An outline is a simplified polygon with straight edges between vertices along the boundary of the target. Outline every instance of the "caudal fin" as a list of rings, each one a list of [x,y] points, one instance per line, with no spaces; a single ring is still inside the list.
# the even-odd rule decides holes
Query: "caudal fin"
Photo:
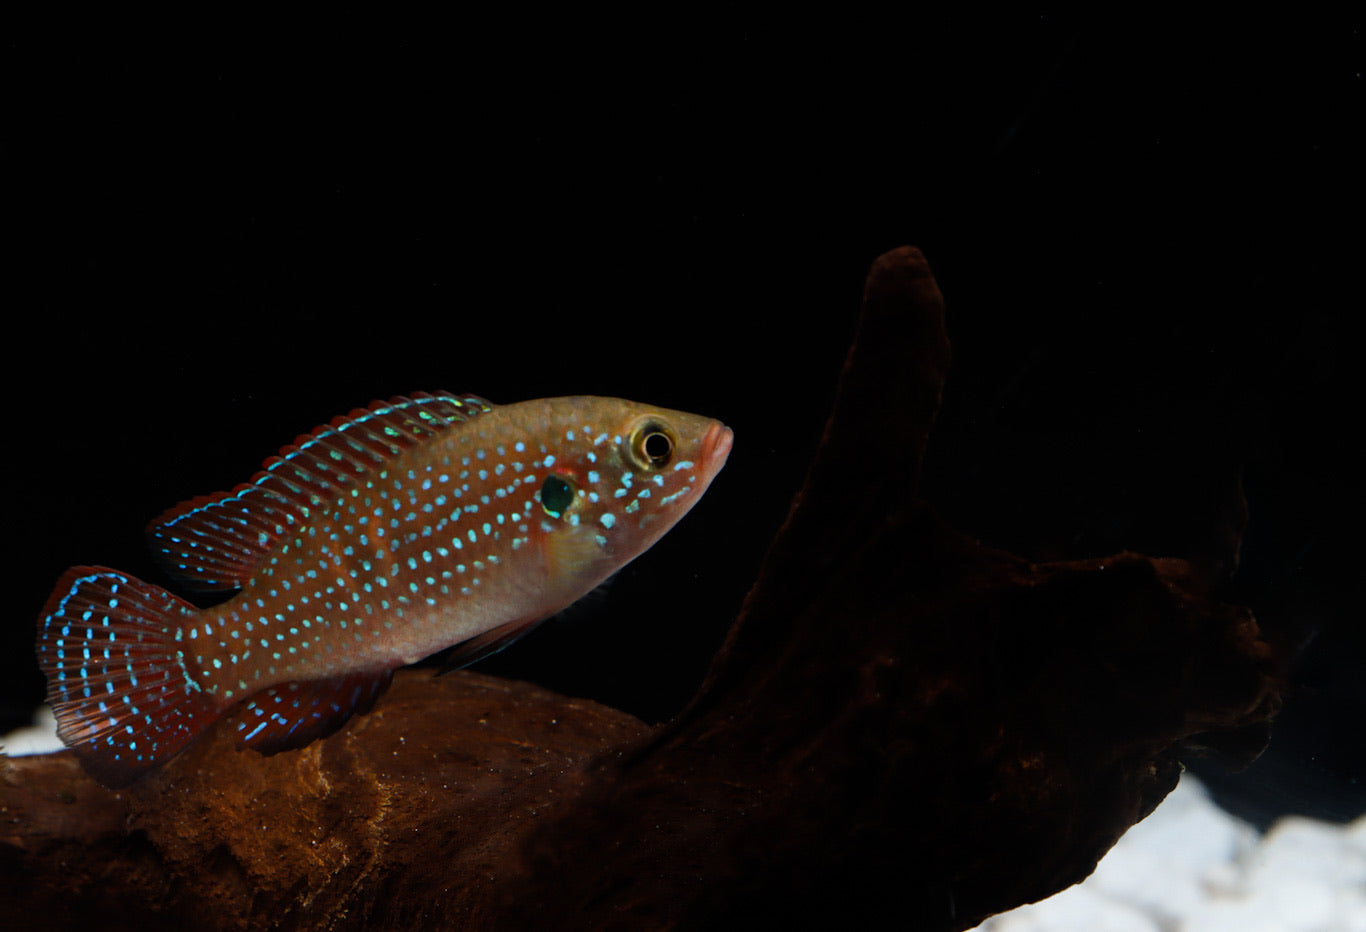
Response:
[[[57,720],[59,738],[78,755],[91,775],[110,788],[126,785],[180,753],[213,722],[220,712],[187,669],[179,642],[183,628],[193,625],[199,610],[162,589],[104,567],[75,567],[64,573],[46,606],[38,626],[37,655],[48,681],[48,698]]]

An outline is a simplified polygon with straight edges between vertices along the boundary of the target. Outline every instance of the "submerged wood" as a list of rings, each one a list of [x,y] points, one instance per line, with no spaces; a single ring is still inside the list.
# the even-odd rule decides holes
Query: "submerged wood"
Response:
[[[959,929],[1082,880],[1125,829],[1144,816],[1176,785],[1181,759],[1213,748],[1235,763],[1250,763],[1267,741],[1267,718],[1279,705],[1270,653],[1247,610],[1211,601],[1206,568],[1129,553],[1098,560],[1032,564],[947,529],[915,494],[919,465],[950,360],[940,293],[920,252],[904,247],[880,257],[869,275],[862,317],[821,446],[807,479],[699,693],[678,720],[652,731],[629,714],[469,671],[435,680],[420,672],[402,673],[377,707],[322,743],[269,758],[234,751],[226,727],[144,782],[115,793],[90,782],[69,753],[0,761],[0,927],[153,929],[716,928],[896,921],[902,929]]]

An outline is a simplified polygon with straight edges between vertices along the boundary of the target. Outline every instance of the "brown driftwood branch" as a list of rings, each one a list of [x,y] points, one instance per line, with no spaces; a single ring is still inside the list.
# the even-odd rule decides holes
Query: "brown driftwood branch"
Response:
[[[147,781],[116,793],[89,782],[69,753],[0,762],[0,927],[69,928],[707,928],[790,924],[841,927],[890,918],[911,929],[958,929],[1081,880],[1129,825],[1146,815],[1176,783],[1180,757],[1211,746],[1244,763],[1260,753],[1277,700],[1268,653],[1247,610],[1212,602],[1198,567],[1129,553],[1099,560],[1034,565],[948,530],[915,495],[916,474],[950,359],[938,289],[920,252],[906,247],[879,258],[869,277],[860,327],[816,461],[701,691],[678,721],[653,731],[625,713],[479,674],[402,675],[373,712],[311,748],[270,758],[233,751],[225,728]]]

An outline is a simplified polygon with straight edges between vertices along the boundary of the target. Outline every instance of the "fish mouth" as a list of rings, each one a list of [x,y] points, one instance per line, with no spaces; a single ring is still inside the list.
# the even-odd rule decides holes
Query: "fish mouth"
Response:
[[[731,449],[733,438],[733,431],[720,422],[716,422],[711,425],[703,439],[702,446],[702,455],[708,473],[714,476],[724,465]]]

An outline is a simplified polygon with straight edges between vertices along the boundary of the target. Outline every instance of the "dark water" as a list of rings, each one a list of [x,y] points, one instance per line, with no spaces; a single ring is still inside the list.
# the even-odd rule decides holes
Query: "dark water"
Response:
[[[8,334],[11,608],[0,635],[3,728],[26,720],[43,687],[31,654],[32,627],[53,580],[72,562],[103,563],[157,580],[140,538],[143,523],[178,500],[242,483],[280,443],[356,405],[412,389],[452,388],[503,401],[565,393],[617,394],[718,416],[736,429],[736,452],[702,507],[620,578],[594,613],[546,627],[487,666],[659,720],[680,709],[707,668],[815,447],[872,258],[904,242],[924,249],[947,296],[955,362],[922,491],[955,526],[1035,559],[1093,556],[1122,549],[1198,557],[1239,475],[1251,514],[1233,597],[1248,604],[1294,659],[1292,691],[1270,755],[1245,775],[1213,782],[1220,797],[1260,822],[1285,809],[1342,819],[1364,811],[1359,726],[1365,708],[1360,583],[1361,471],[1348,457],[1360,420],[1354,344],[1346,334],[1360,307],[1360,32],[1347,22],[1129,24],[1022,16],[989,24],[943,22],[834,38],[822,30],[710,29],[623,42],[588,32],[487,40],[448,35],[330,47],[300,37],[174,46],[130,35],[111,42],[28,35],[11,41],[4,66],[18,108],[3,147],[6,224]]]

